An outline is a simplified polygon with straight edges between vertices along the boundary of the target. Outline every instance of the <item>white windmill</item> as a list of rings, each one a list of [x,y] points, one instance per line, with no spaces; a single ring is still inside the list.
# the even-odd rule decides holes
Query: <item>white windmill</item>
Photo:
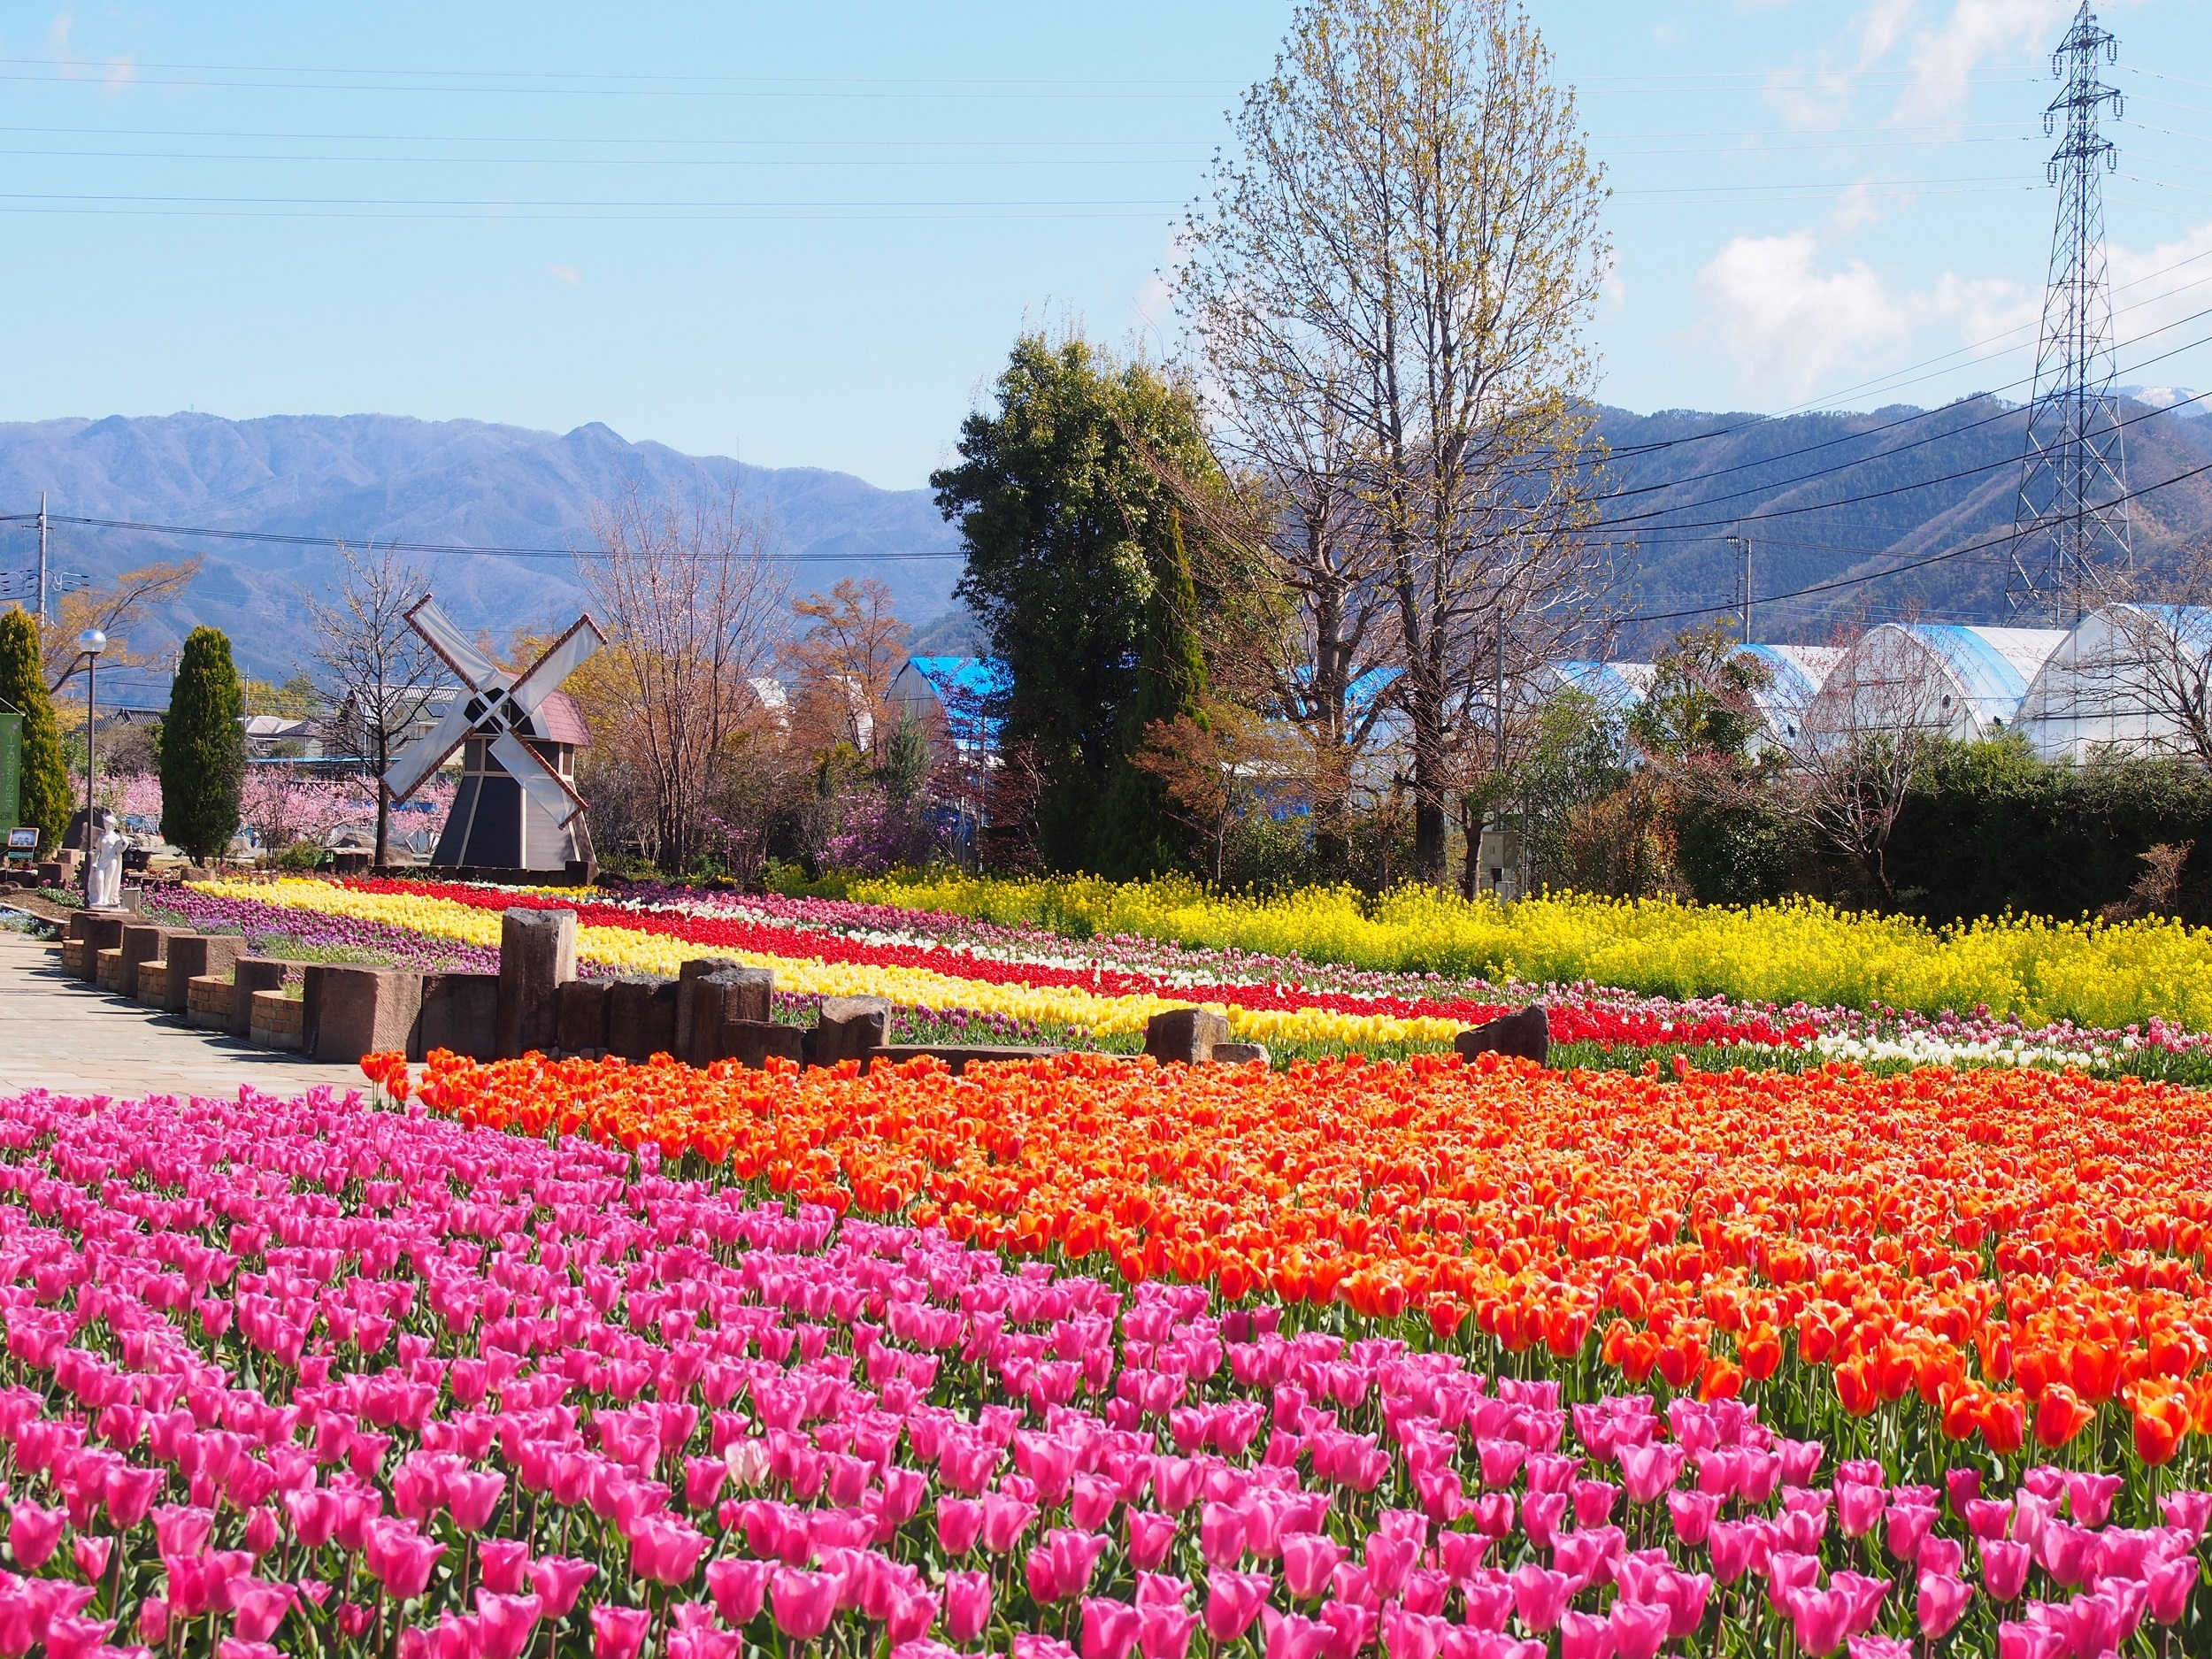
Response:
[[[395,802],[405,799],[465,744],[462,782],[431,863],[437,866],[503,871],[549,871],[591,865],[594,856],[572,780],[574,749],[589,741],[572,704],[557,692],[563,680],[604,644],[604,637],[588,614],[582,616],[518,678],[480,652],[426,595],[405,613],[408,621],[452,671],[465,689],[450,700],[437,725],[396,756],[384,776]]]

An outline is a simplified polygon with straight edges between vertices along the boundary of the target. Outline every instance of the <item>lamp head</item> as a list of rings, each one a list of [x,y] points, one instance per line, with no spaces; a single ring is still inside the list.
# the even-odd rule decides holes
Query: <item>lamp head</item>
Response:
[[[80,634],[78,641],[81,651],[96,657],[104,651],[107,641],[104,633],[97,628],[88,628]]]

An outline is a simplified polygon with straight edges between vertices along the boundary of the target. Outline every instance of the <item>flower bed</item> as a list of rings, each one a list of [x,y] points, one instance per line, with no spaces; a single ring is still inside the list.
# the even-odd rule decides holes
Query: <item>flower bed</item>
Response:
[[[1023,1263],[926,1229],[760,1202],[738,1184],[667,1168],[657,1151],[524,1139],[317,1094],[296,1102],[0,1102],[0,1292],[9,1360],[0,1409],[12,1498],[0,1644],[80,1655],[111,1642],[241,1659],[276,1655],[731,1659],[757,1651],[928,1658],[1010,1648],[1020,1659],[1185,1659],[1195,1651],[1289,1659],[1510,1659],[1783,1650],[1905,1659],[1924,1632],[1965,1653],[2093,1654],[2131,1641],[2203,1651],[2206,1495],[2191,1483],[2194,1447],[2152,1483],[2125,1449],[2078,1467],[1920,1447],[1938,1479],[1781,1430],[1765,1398],[1705,1401],[1663,1387],[1603,1396],[1578,1379],[1491,1375],[1420,1326],[1264,1302],[1224,1310],[1202,1288]]]
[[[773,969],[795,999],[787,1017],[798,1018],[824,995],[882,995],[893,1001],[906,1041],[993,1022],[1029,1040],[1129,1049],[1158,1009],[1198,1002],[1222,1008],[1240,1037],[1266,1041],[1287,1056],[1359,1050],[1388,1055],[1444,1048],[1458,1030],[1535,999],[1544,1002],[1562,1064],[1617,1065],[1686,1052],[1703,1063],[1798,1068],[1834,1056],[1890,1065],[1932,1063],[2058,1065],[2212,1080],[2212,1039],[2158,1019],[2123,1031],[2079,1028],[2063,1020],[2039,1029],[1982,1009],[1932,1018],[1901,1010],[1761,1006],[1711,998],[1685,1003],[1590,986],[1499,985],[1315,966],[1292,958],[1180,949],[1139,940],[1091,940],[1079,956],[1067,940],[944,917],[821,901],[648,891],[619,896],[408,881],[210,884],[201,891],[273,918],[295,910],[490,948],[498,941],[498,912],[513,904],[576,907],[586,971],[672,972],[685,957],[710,951]]]
[[[2212,1202],[2212,1154],[2196,1132],[2202,1096],[2169,1086],[1993,1071],[1875,1079],[1835,1067],[1804,1076],[1560,1074],[1517,1062],[1183,1069],[1077,1055],[954,1080],[927,1061],[867,1075],[518,1062],[486,1066],[441,1055],[426,1071],[421,1098],[473,1124],[589,1134],[727,1167],[769,1194],[945,1229],[954,1240],[1111,1266],[1124,1279],[1214,1283],[1231,1302],[1257,1294],[1480,1335],[1497,1370],[1543,1350],[1585,1391],[1652,1379],[1712,1398],[1755,1394],[1774,1422],[1909,1458],[1942,1460],[1951,1441],[2009,1458],[2032,1437],[2056,1449],[2109,1419],[2154,1463],[2172,1455],[2189,1425],[2212,1425],[2212,1297],[2201,1259]]]
[[[1721,995],[1747,1002],[1908,1009],[1932,1017],[1985,1005],[2038,1025],[2062,1018],[2103,1029],[2162,1019],[2198,1031],[2212,1029],[2212,931],[2156,919],[2111,926],[2006,917],[1939,931],[1909,918],[1851,914],[1806,900],[1740,908],[1569,895],[1524,900],[1509,907],[1410,886],[1373,901],[1348,889],[1312,889],[1266,899],[1215,895],[1174,879],[1119,886],[1090,878],[1007,880],[934,874],[838,882],[843,894],[869,902],[965,915],[1079,934],[1122,933],[1393,971],[1559,983],[1591,980],[1673,998]]]

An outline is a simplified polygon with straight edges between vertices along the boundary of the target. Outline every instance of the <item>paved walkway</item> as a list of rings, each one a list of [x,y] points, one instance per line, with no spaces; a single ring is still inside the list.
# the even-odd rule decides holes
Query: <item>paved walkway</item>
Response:
[[[0,929],[0,1094],[41,1086],[59,1094],[125,1097],[155,1094],[194,1094],[234,1098],[242,1086],[288,1095],[320,1082],[344,1088],[364,1086],[358,1067],[309,1064],[296,1054],[263,1049],[188,1025],[61,973],[58,956],[47,944],[16,932]]]

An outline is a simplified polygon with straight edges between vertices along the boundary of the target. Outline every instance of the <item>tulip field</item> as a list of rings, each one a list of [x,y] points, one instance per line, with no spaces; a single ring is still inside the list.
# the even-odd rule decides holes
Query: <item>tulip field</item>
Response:
[[[1544,1002],[1563,1064],[1621,1065],[1686,1054],[1698,1064],[1800,1070],[1836,1059],[1893,1070],[1924,1064],[2057,1066],[2212,1083],[2212,994],[2196,1018],[2198,977],[2212,985],[2212,934],[2162,923],[2093,930],[2016,928],[2002,959],[1950,962],[1959,1001],[1926,1009],[1881,1001],[1814,1003],[1795,987],[1817,977],[1776,970],[1768,998],[1632,991],[1593,981],[1460,979],[1322,959],[1321,949],[1360,943],[1319,926],[1308,955],[1181,945],[1132,933],[1072,939],[1039,927],[852,901],[664,890],[580,894],[396,880],[202,883],[164,900],[180,921],[285,941],[285,955],[373,956],[401,965],[480,968],[498,945],[502,910],[515,904],[575,908],[585,972],[673,973],[685,958],[711,954],[774,970],[787,1014],[802,1020],[823,995],[878,995],[891,1000],[901,1041],[971,1040],[1132,1051],[1153,1013],[1197,1002],[1221,1010],[1239,1039],[1265,1042],[1283,1059],[1357,1053],[1396,1057],[1446,1048],[1457,1031],[1534,1000]],[[1807,910],[1823,933],[1806,949],[1823,964],[1856,956],[1899,978],[1916,942],[1910,926]],[[1656,906],[1640,926],[1655,933],[1671,918],[1707,928],[1740,924],[1754,914]],[[2053,1010],[2055,991],[2070,986],[2062,1006],[2124,1005],[2140,1015],[2103,1026]],[[1724,935],[1698,947],[1725,959],[1737,947]]]
[[[1079,1055],[953,1079],[930,1060],[860,1075],[592,1063],[369,1062],[375,1097],[68,1102],[36,1094],[0,1103],[0,1408],[12,1572],[0,1580],[0,1652],[219,1655],[841,1655],[1323,1659],[1647,1659],[1661,1653],[2046,1655],[2206,1650],[2205,1168],[2179,1088],[2019,1072],[1567,1078],[1517,1062],[1192,1069]]]
[[[481,970],[509,905],[572,905],[587,972],[664,972],[701,954],[774,968],[782,1018],[835,994],[887,995],[909,1030],[1067,1043],[1073,1052],[950,1072],[935,1058],[825,1070],[571,1058],[370,1057],[364,1091],[219,1101],[0,1099],[0,1479],[6,1512],[0,1657],[272,1659],[1656,1659],[1662,1655],[2062,1659],[2212,1653],[2206,1530],[2212,1522],[2212,1157],[2202,1093],[2167,1079],[2208,1061],[2186,1012],[2094,1027],[2008,1002],[1930,1010],[1486,979],[1340,960],[816,897],[291,880],[197,886],[164,899],[180,918],[316,953]],[[1273,1046],[1277,1064],[1164,1066],[1125,1052],[1152,1011],[1197,1001]],[[1449,1052],[1451,1033],[1538,997],[1567,1066]]]

